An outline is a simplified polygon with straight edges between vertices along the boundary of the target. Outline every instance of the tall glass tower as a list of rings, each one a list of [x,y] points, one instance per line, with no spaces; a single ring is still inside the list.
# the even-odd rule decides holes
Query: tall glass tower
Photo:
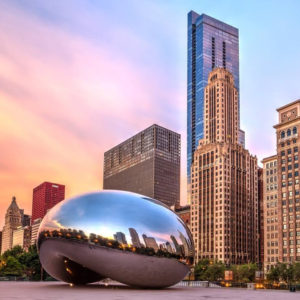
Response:
[[[223,67],[232,73],[234,77],[234,83],[239,93],[239,44],[238,29],[206,15],[205,14],[199,15],[193,11],[188,12],[188,69],[187,102],[187,167],[188,189],[191,182],[191,166],[193,159],[193,155],[198,146],[199,140],[203,138],[204,130],[204,89],[207,83],[209,73],[216,67]],[[239,137],[240,143],[244,145],[243,136],[243,132],[241,131]]]

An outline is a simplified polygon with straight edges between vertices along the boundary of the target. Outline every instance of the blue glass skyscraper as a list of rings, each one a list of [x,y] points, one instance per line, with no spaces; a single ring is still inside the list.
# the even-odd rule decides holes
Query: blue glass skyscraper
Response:
[[[197,148],[199,140],[203,138],[204,128],[204,89],[207,84],[208,74],[216,67],[224,67],[233,74],[236,88],[239,90],[239,44],[238,29],[206,15],[205,14],[199,15],[193,11],[188,12],[188,75],[187,98],[187,168],[188,186],[190,182],[191,166],[194,152]]]

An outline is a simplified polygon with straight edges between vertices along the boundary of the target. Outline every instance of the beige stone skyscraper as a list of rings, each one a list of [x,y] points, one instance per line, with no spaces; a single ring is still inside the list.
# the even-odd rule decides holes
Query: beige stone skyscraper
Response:
[[[262,160],[263,166],[263,193],[264,233],[264,267],[265,271],[269,270],[271,266],[277,264],[279,252],[278,247],[279,246],[278,241],[278,176],[277,155],[273,155]]]
[[[276,129],[277,145],[278,173],[278,223],[279,245],[279,261],[287,262],[300,261],[300,203],[299,168],[299,153],[300,141],[299,137],[300,123],[300,100],[291,103],[277,109],[279,116],[279,123],[273,127]]]
[[[258,214],[257,159],[248,152],[238,141],[239,123],[238,92],[234,85],[234,80],[232,74],[223,68],[216,68],[209,74],[208,83],[205,89],[204,116],[204,138],[199,141],[199,145],[194,155],[194,161],[192,165],[191,176],[192,193],[191,202],[191,229],[195,244],[196,256],[196,262],[200,259],[205,258],[222,261],[228,264],[235,263],[258,262],[259,237]]]
[[[13,240],[13,231],[17,229],[18,227],[22,225],[22,214],[16,202],[16,198],[14,196],[10,205],[7,210],[5,217],[5,224],[3,228],[2,235],[2,239],[1,254],[8,250],[12,248]]]

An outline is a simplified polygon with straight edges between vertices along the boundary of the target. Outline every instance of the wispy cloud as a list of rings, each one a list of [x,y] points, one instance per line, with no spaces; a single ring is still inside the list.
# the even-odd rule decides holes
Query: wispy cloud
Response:
[[[80,192],[102,188],[102,167],[103,151],[155,122],[177,130],[178,115],[184,101],[181,87],[172,86],[172,76],[162,60],[150,65],[144,55],[156,55],[157,47],[129,28],[122,28],[110,21],[111,28],[107,27],[107,16],[98,8],[98,14],[102,15],[103,19],[95,20],[91,11],[75,10],[71,6],[64,23],[63,15],[59,9],[59,4],[34,10],[32,7],[23,8],[19,5],[1,2],[0,7],[0,143],[1,150],[0,163],[0,219],[1,221],[11,195],[16,194],[19,204],[30,213],[32,188],[46,179],[67,185],[67,197]],[[102,33],[109,30],[110,35]],[[89,29],[91,33],[85,36]]]

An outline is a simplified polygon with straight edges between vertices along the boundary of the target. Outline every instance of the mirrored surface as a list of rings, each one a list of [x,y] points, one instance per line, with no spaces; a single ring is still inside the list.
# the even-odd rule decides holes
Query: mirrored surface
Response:
[[[181,219],[172,211],[160,202],[150,198],[134,193],[119,191],[104,190],[100,192],[90,193],[63,201],[49,211],[42,222],[39,232],[38,247],[41,251],[47,252],[47,248],[41,245],[46,241],[68,241],[77,246],[85,245],[99,250],[97,258],[105,252],[100,253],[101,249],[112,249],[115,256],[122,253],[133,254],[140,262],[142,257],[148,257],[164,259],[165,267],[169,264],[176,268],[174,262],[179,263],[184,277],[188,271],[188,266],[192,265],[194,252],[191,234]],[[97,270],[93,267],[93,271],[106,277],[118,280],[108,271],[105,275],[105,270]],[[163,262],[158,260],[150,262],[153,264]],[[80,263],[81,258],[76,258],[75,263]],[[131,270],[134,274],[134,265]],[[85,266],[89,263],[85,262]]]

